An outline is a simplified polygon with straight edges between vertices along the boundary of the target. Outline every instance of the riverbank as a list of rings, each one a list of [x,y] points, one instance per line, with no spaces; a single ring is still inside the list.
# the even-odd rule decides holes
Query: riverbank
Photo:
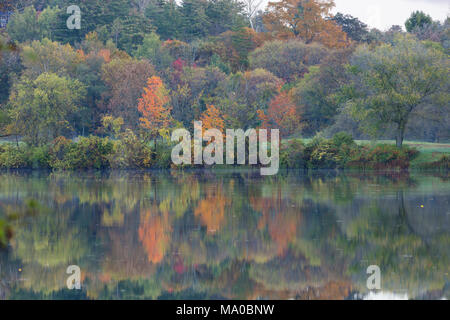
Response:
[[[128,169],[211,168],[211,166],[190,165],[176,166],[172,164],[171,157],[172,144],[164,141],[159,143],[155,146],[140,139],[133,134],[117,139],[95,136],[81,137],[74,141],[61,137],[55,139],[52,143],[42,146],[30,146],[23,143],[0,143],[0,169],[46,169],[55,170],[108,169]],[[317,138],[313,139],[292,139],[283,141],[280,148],[280,169],[337,169],[382,170],[388,169],[399,170],[412,169],[435,170],[448,170],[450,162],[450,144],[439,144],[420,142],[406,142],[402,148],[397,148],[392,141],[382,141],[376,142],[364,140],[354,141],[351,136],[340,132],[330,139]],[[226,165],[216,165],[212,168],[221,168]]]

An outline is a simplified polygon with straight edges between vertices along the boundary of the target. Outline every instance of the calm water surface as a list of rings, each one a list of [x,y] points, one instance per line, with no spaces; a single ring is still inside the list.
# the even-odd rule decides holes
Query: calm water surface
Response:
[[[207,299],[346,299],[375,297],[438,299],[450,296],[449,266],[450,248],[450,181],[448,177],[428,174],[360,174],[328,172],[303,173],[299,172],[281,173],[275,177],[260,177],[258,171],[220,172],[151,172],[62,173],[26,172],[0,172],[0,219],[9,219],[15,233],[8,247],[0,251],[0,299]],[[81,267],[82,290],[68,290],[66,270],[71,264]],[[366,286],[369,265],[378,265],[381,272],[381,289],[370,293]]]

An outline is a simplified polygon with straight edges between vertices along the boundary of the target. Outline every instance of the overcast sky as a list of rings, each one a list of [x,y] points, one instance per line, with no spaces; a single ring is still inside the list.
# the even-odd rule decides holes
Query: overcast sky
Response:
[[[381,30],[387,30],[393,25],[400,25],[404,28],[404,23],[414,10],[421,10],[430,15],[435,20],[444,21],[450,13],[450,0],[335,0],[336,6],[334,12],[340,12],[353,15],[357,17],[371,27],[377,28]]]
[[[431,16],[435,20],[439,20],[443,22],[450,13],[450,0],[335,0],[336,6],[332,13],[340,12],[354,16],[358,18],[365,23],[371,28],[376,28],[383,31],[387,30],[393,25],[401,25],[404,29],[404,23],[410,16],[412,12],[419,10],[423,11]],[[262,8],[270,1],[276,2],[277,0],[263,0]]]

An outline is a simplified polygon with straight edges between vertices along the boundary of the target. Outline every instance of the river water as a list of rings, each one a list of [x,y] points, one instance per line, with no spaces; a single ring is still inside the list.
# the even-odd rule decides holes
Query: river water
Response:
[[[258,171],[124,171],[61,173],[35,172],[0,172],[0,219],[7,220],[15,233],[8,246],[0,251],[0,299],[322,299],[389,298],[434,299],[449,298],[450,216],[450,180],[447,175],[415,173],[340,173],[333,171],[302,172],[298,171],[281,172],[275,177],[261,177]],[[67,284],[69,266],[79,266],[81,289],[68,290]]]

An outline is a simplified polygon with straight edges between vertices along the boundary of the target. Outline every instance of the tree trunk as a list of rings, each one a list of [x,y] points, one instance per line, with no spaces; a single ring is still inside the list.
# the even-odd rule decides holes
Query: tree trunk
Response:
[[[399,148],[401,148],[403,143],[405,127],[404,124],[399,124],[397,129],[396,140],[396,146]]]
[[[252,30],[256,31],[254,27],[253,22],[251,16],[248,16],[249,22]]]
[[[416,233],[415,232],[410,223],[408,218],[408,214],[405,205],[404,196],[404,192],[405,191],[401,190],[397,192],[397,197],[399,208],[398,212],[399,214],[399,224],[400,228],[405,227],[409,232],[414,233]]]

